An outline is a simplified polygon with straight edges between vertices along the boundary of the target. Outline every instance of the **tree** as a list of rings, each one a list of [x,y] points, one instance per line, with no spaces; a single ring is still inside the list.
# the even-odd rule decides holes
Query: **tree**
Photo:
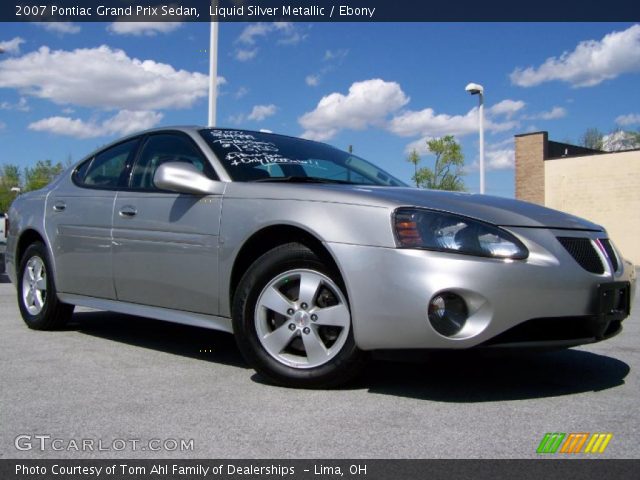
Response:
[[[39,160],[33,168],[26,167],[24,176],[25,180],[24,191],[38,190],[49,184],[53,179],[63,171],[64,167],[60,162],[54,165],[52,163],[50,159],[45,161]]]
[[[21,176],[19,167],[16,165],[9,164],[1,166],[0,170],[0,214],[8,211],[9,207],[16,195],[16,192],[12,192],[10,188],[20,187]]]
[[[416,184],[416,187],[419,187],[418,180],[418,165],[421,159],[416,149],[413,149],[410,153],[407,159],[407,161],[413,164],[414,166],[414,174],[412,178]]]
[[[603,146],[604,135],[596,128],[588,128],[582,136],[580,140],[580,144],[585,147],[596,150],[601,150]]]
[[[464,164],[464,158],[460,144],[455,139],[451,134],[441,138],[437,138],[427,141],[427,145],[429,152],[435,155],[435,159],[434,168],[424,167],[417,168],[420,158],[416,151],[412,151],[408,159],[415,167],[415,171],[413,179],[417,187],[440,190],[457,191],[465,191],[464,182],[462,178],[462,168]]]

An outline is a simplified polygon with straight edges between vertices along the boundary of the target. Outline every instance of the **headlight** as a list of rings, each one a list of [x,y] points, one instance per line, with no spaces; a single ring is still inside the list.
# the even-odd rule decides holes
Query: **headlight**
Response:
[[[401,208],[395,211],[393,219],[395,236],[400,247],[411,248],[418,248],[496,258],[521,259],[527,258],[529,253],[525,246],[514,236],[505,230],[487,223],[465,217],[443,212],[412,208]]]

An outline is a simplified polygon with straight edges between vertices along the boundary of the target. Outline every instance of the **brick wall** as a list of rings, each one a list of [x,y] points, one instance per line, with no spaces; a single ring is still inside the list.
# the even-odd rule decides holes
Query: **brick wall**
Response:
[[[517,135],[515,137],[515,165],[516,175],[515,195],[517,199],[544,205],[545,201],[545,170],[544,161],[547,155],[548,141],[548,136],[547,132],[536,132],[536,133]]]

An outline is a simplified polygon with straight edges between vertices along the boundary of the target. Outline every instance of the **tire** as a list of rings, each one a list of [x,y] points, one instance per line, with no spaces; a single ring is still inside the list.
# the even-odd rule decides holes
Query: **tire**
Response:
[[[51,268],[46,249],[42,242],[34,242],[26,250],[21,260],[17,278],[17,289],[18,303],[22,317],[29,328],[37,330],[54,330],[63,327],[70,318],[73,312],[74,306],[60,302],[57,296]]]
[[[342,279],[305,246],[297,243],[289,243],[277,247],[264,254],[251,265],[240,281],[233,301],[233,326],[237,344],[247,362],[259,373],[273,383],[284,386],[304,388],[332,388],[346,383],[359,373],[365,362],[365,354],[357,348],[354,340],[349,306]]]

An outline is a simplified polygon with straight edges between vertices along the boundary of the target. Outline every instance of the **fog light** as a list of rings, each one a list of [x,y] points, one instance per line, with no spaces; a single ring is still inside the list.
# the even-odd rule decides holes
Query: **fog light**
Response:
[[[450,292],[443,292],[433,297],[429,303],[428,312],[428,317],[431,324],[436,331],[445,336],[451,336],[456,334],[463,328],[468,317],[468,310],[465,301],[457,294]]]

